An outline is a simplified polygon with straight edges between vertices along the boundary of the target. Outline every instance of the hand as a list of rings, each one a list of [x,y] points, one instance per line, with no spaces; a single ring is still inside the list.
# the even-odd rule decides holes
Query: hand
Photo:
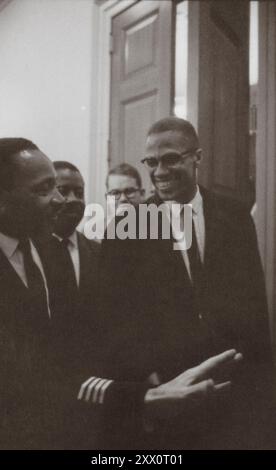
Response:
[[[242,355],[236,352],[236,350],[232,349],[210,358],[197,366],[187,370],[172,380],[155,388],[148,390],[144,399],[146,414],[146,419],[150,418],[169,418],[177,415],[185,411],[190,411],[210,397],[213,397],[224,392],[230,388],[231,384],[230,379],[223,382],[218,382],[213,378],[218,376],[234,366],[242,360]]]

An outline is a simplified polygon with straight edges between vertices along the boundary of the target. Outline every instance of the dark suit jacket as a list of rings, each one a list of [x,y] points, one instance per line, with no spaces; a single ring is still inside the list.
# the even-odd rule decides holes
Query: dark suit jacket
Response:
[[[5,449],[29,449],[42,448],[47,445],[44,433],[45,385],[49,371],[48,350],[49,326],[49,319],[45,313],[37,312],[34,308],[30,293],[0,249],[0,321],[1,325],[0,340],[0,375],[1,379],[0,398],[1,413],[0,418],[0,448]]]
[[[211,403],[195,415],[158,425],[158,431],[150,435],[144,435],[139,442],[137,430],[128,432],[128,439],[118,433],[119,440],[110,440],[110,446],[170,448],[231,448],[256,447],[264,445],[259,432],[264,432],[265,426],[257,429],[263,419],[258,412],[261,406],[268,401],[272,370],[264,280],[257,245],[255,230],[249,213],[237,202],[221,198],[202,189],[206,234],[204,273],[204,287],[200,301],[196,300],[180,251],[173,251],[172,240],[104,240],[101,264],[101,286],[105,286],[101,296],[101,308],[102,330],[109,350],[103,351],[103,371],[118,380],[144,381],[155,370],[164,382],[206,359],[227,349],[235,348],[244,355],[243,364],[233,378],[234,385],[231,394],[213,407]],[[161,203],[159,199],[155,197],[147,202]]]
[[[54,389],[52,383],[52,399],[54,414],[53,420],[55,424],[55,437],[53,441],[55,448],[81,448],[87,446],[87,436],[90,436],[89,442],[94,443],[94,437],[93,430],[87,434],[87,428],[92,417],[96,428],[97,412],[90,413],[90,409],[78,405],[77,398],[78,392],[82,382],[95,373],[94,353],[96,346],[97,333],[96,328],[96,314],[98,282],[98,269],[100,245],[87,239],[81,233],[77,233],[80,263],[80,280],[76,295],[72,297],[66,290],[63,281],[64,276],[63,267],[59,265],[55,253],[55,248],[50,239],[37,244],[42,259],[49,287],[52,318],[51,319],[51,340],[53,371]]]
[[[47,244],[36,243],[43,265],[47,280],[52,310],[52,318],[44,317],[34,307],[31,295],[0,249],[0,320],[1,324],[0,341],[0,370],[1,374],[0,399],[1,408],[0,431],[0,447],[10,449],[31,449],[76,448],[83,446],[83,434],[87,436],[87,409],[83,412],[77,408],[77,394],[82,381],[90,375],[93,364],[93,317],[95,313],[93,307],[96,303],[99,245],[78,234],[80,261],[80,287],[74,308],[66,302],[69,294],[62,290],[62,276]],[[89,343],[89,356],[87,353]]]

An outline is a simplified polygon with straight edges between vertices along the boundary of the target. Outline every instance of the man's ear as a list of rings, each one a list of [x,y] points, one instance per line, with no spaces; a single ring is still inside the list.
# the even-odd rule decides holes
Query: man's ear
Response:
[[[196,168],[199,167],[200,163],[202,159],[202,149],[200,148],[195,151],[195,155],[196,159],[195,160],[195,164]]]

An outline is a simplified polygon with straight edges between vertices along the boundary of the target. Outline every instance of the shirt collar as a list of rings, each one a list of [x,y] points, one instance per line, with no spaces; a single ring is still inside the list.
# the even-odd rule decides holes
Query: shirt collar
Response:
[[[69,237],[68,238],[72,245],[74,245],[74,247],[77,247],[78,245],[77,237],[77,233],[75,230],[72,235],[71,233],[71,236]]]
[[[71,245],[72,245],[77,248],[78,244],[77,235],[76,229],[68,238],[69,241]],[[58,235],[54,233],[53,232],[53,236],[59,240],[60,242],[64,239]]]
[[[194,197],[194,198],[188,203],[192,205],[193,213],[196,215],[201,211],[202,207],[202,197],[198,186],[197,185],[197,189],[196,193]]]
[[[196,216],[199,213],[202,208],[202,197],[199,188],[198,184],[197,187],[196,193],[193,199],[188,203],[186,204],[192,205],[193,212]],[[165,201],[165,203],[170,207],[175,204],[180,204],[175,201],[170,201]]]
[[[19,242],[18,240],[14,238],[4,234],[1,231],[0,233],[0,247],[3,252],[8,259],[10,259],[14,254],[18,247]]]

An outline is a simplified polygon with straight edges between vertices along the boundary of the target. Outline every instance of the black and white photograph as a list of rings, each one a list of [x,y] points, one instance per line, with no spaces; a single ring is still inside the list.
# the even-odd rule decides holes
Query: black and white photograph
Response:
[[[89,464],[128,468],[132,464],[184,465],[186,451],[276,450],[276,1],[237,0],[0,0],[0,451],[85,451]]]

